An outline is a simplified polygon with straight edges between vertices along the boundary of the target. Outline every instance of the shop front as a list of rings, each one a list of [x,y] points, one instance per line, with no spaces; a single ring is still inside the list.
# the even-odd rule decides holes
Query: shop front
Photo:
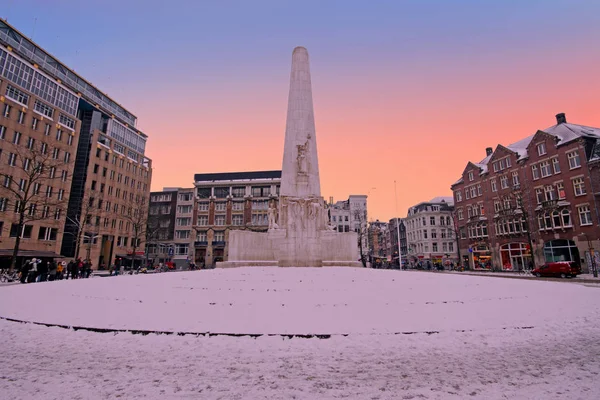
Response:
[[[531,253],[528,244],[517,242],[504,244],[500,248],[500,252],[502,267],[503,270],[508,271],[519,271],[527,269],[530,269]]]
[[[478,270],[491,270],[492,266],[492,256],[488,245],[478,245],[471,247],[470,251],[472,255],[473,263],[473,269]]]
[[[557,239],[555,240],[549,241],[544,244],[544,256],[546,262],[571,261],[575,261],[580,262],[580,255],[579,250],[576,245],[574,241],[565,239]]]

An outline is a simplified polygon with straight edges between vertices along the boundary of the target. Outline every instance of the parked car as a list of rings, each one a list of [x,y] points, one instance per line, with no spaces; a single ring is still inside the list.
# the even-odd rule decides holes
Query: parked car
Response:
[[[533,275],[539,277],[543,276],[550,277],[559,277],[563,278],[570,277],[574,277],[579,274],[581,274],[581,268],[577,262],[569,261],[564,261],[562,262],[551,262],[547,263],[542,266],[537,268],[532,271]]]

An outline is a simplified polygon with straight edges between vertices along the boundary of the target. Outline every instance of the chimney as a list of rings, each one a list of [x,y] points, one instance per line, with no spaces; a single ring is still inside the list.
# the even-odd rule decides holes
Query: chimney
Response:
[[[486,150],[486,156],[490,156],[493,152],[493,148],[491,147],[487,147]]]
[[[556,115],[557,126],[558,124],[567,123],[565,113],[560,113]]]

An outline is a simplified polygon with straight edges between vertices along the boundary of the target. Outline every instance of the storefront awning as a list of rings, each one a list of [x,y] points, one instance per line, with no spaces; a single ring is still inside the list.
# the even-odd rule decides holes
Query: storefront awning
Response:
[[[41,258],[66,258],[63,256],[55,253],[51,251],[33,250],[29,250],[19,249],[17,256],[26,258],[30,257]],[[0,249],[0,257],[12,257],[13,253],[13,249]]]

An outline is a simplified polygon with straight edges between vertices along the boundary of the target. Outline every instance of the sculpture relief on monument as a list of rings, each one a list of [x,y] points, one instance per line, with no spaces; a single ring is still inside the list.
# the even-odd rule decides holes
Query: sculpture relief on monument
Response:
[[[336,232],[334,226],[330,225],[325,201],[321,196],[316,136],[308,52],[304,47],[298,47],[293,50],[287,114],[279,205],[279,211],[272,206],[268,209],[269,229],[267,233],[233,230],[229,234],[229,261],[217,263],[217,267],[252,266],[310,267],[333,266],[362,266],[358,259],[358,238],[355,232]]]

